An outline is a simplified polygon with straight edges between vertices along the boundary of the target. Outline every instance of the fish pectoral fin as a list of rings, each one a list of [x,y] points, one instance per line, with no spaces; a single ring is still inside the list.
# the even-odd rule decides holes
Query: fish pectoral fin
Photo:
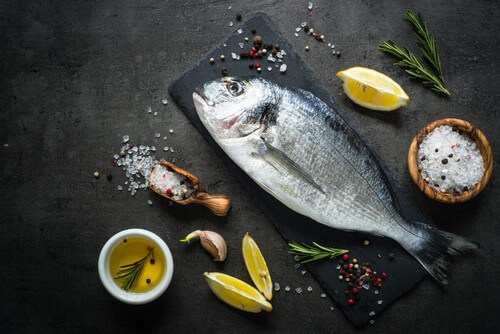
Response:
[[[309,174],[283,152],[266,141],[262,136],[261,139],[264,145],[264,149],[260,152],[263,159],[279,172],[287,172],[300,178],[304,180],[313,186],[318,190],[323,193],[325,193],[321,187],[314,180]]]

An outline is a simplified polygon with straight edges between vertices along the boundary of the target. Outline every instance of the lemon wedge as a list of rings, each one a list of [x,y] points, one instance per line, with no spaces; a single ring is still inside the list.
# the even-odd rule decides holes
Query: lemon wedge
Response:
[[[254,313],[258,313],[263,310],[268,312],[272,311],[272,305],[253,287],[243,281],[229,275],[217,272],[205,272],[204,276],[210,288],[219,299],[232,306],[241,310]]]
[[[250,276],[254,284],[260,292],[264,295],[267,300],[272,300],[272,282],[270,274],[267,265],[263,256],[259,248],[253,238],[248,233],[247,232],[243,239],[242,244],[242,250],[244,261]]]
[[[361,67],[352,67],[346,70],[338,72],[336,76],[343,81],[343,89],[346,95],[355,103],[369,109],[383,111],[392,111],[408,104],[409,98],[399,84],[386,75],[372,69]]]

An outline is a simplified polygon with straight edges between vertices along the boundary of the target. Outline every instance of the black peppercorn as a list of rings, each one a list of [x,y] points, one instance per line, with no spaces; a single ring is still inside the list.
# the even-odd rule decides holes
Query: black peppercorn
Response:
[[[453,154],[449,154],[448,157],[451,158],[453,157]]]
[[[436,147],[435,152],[439,152],[439,149],[437,148]]]
[[[448,163],[448,159],[444,158],[446,159],[442,159],[442,164],[447,164]]]
[[[241,14],[237,14],[236,16],[236,20],[239,21],[243,20],[242,19],[242,18]]]
[[[112,174],[107,174],[106,177],[108,181],[111,181],[112,179]]]
[[[308,33],[310,28],[309,27],[307,24],[305,27],[304,25],[304,29],[303,27],[305,33]]]
[[[222,75],[224,76],[228,76],[229,75],[228,72],[227,68],[225,68],[223,67],[221,71]]]
[[[336,52],[336,57],[339,58],[341,57],[341,52],[339,51]]]
[[[151,283],[151,281],[148,277],[148,279],[146,279],[146,283],[149,284]]]
[[[424,161],[425,160],[425,156],[422,156],[421,161]]]
[[[275,49],[278,50],[280,50],[280,46],[277,42],[275,45]]]
[[[256,29],[251,29],[251,33],[254,34],[256,34]]]
[[[456,132],[458,129],[458,127],[457,126],[453,126],[452,129],[452,131]]]
[[[250,69],[253,69],[254,68],[254,64],[252,63],[251,63],[248,65]]]
[[[445,180],[446,178],[445,174],[444,176],[443,174],[441,177],[442,180]]]
[[[155,264],[155,259],[150,259],[150,264]]]

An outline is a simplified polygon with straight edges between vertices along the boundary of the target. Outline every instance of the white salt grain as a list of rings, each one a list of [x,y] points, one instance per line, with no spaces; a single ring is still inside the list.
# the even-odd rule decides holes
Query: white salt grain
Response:
[[[167,105],[168,104],[168,100],[166,99],[162,99],[161,101],[163,105]]]
[[[123,138],[123,143],[127,143],[129,140],[129,136],[128,135],[124,135]]]
[[[321,296],[321,298],[326,298],[326,294],[324,293],[322,293]]]
[[[290,291],[291,288],[289,286],[285,286],[285,291],[288,291],[286,292]]]
[[[417,155],[418,165],[422,178],[428,182],[430,186],[439,191],[456,192],[461,192],[465,189],[474,187],[481,179],[484,173],[484,166],[482,157],[479,150],[474,142],[470,138],[459,133],[447,124],[436,128],[424,138],[419,147]]]
[[[296,289],[295,287],[295,291],[299,294],[302,292],[302,288],[301,287],[297,287]]]
[[[274,282],[274,289],[275,291],[279,291],[280,290],[280,286],[278,282]]]

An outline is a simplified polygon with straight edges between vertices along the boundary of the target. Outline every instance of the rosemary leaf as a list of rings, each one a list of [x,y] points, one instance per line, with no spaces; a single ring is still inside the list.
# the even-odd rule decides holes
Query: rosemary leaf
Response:
[[[293,241],[289,243],[289,253],[297,255],[299,263],[305,263],[318,260],[326,258],[334,258],[340,255],[348,252],[348,250],[334,248],[322,246],[313,241],[313,245],[308,245],[304,243],[297,243]]]
[[[399,59],[396,65],[404,69],[408,76],[412,79],[420,80],[424,86],[430,88],[433,92],[449,95],[450,94],[441,78],[428,69],[406,48],[401,47],[391,40],[387,40],[378,46],[381,51],[388,53]]]
[[[414,31],[417,37],[419,47],[423,54],[423,57],[429,64],[435,72],[441,79],[444,83],[442,69],[438,51],[437,48],[434,37],[429,33],[426,24],[421,17],[420,12],[416,15],[410,10],[405,13],[407,19],[414,27]]]

